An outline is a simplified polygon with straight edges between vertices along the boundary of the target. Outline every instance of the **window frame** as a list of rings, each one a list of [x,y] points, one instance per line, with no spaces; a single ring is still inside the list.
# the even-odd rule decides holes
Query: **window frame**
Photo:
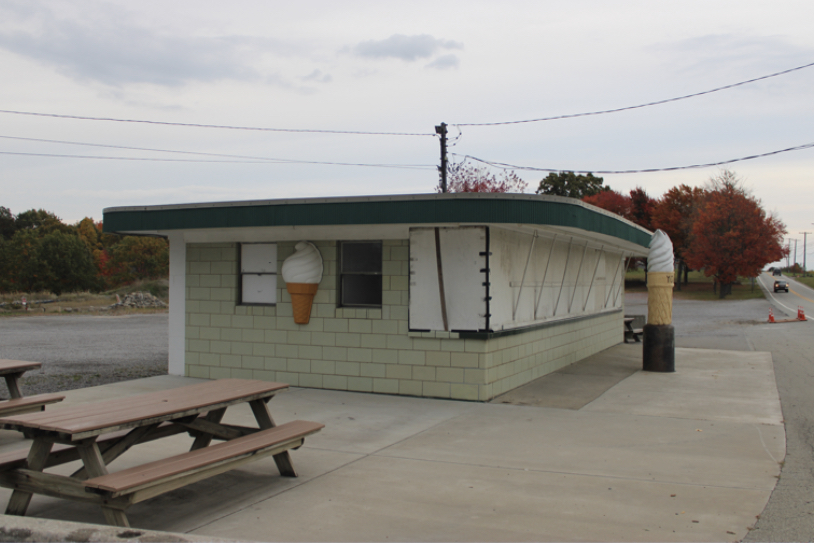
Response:
[[[338,307],[377,309],[383,307],[383,263],[384,259],[383,248],[383,242],[380,240],[344,240],[338,242],[338,251],[337,282],[338,298],[337,296]],[[343,272],[345,257],[346,259],[344,248],[346,244],[362,244],[377,245],[379,250],[380,258],[378,271],[354,272]],[[379,278],[378,285],[378,304],[347,303],[345,299],[345,294],[343,276],[371,276]]]

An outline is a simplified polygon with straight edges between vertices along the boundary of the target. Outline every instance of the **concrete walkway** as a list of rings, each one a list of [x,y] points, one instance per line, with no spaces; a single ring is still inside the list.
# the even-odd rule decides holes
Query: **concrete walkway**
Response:
[[[732,541],[742,539],[763,509],[775,485],[784,456],[785,438],[771,357],[768,353],[676,349],[676,374],[646,373],[629,369],[641,362],[641,346],[622,344],[551,376],[540,386],[578,391],[579,375],[591,383],[589,397],[547,406],[545,402],[506,398],[485,404],[294,388],[271,401],[270,408],[278,423],[300,418],[322,422],[327,427],[292,454],[300,478],[280,479],[270,458],[129,508],[130,523],[137,528],[182,533],[189,539],[241,539],[257,541]],[[198,380],[164,376],[68,392],[66,403],[79,403],[180,386]],[[35,496],[28,513],[33,517],[102,524],[102,512],[92,506]],[[190,441],[184,435],[134,448],[112,465],[115,470],[187,450]],[[0,431],[0,451],[28,445],[15,434]],[[247,424],[253,421],[249,408],[227,412],[226,421]],[[3,516],[3,525],[9,528],[28,520]],[[2,488],[0,503],[10,494]]]

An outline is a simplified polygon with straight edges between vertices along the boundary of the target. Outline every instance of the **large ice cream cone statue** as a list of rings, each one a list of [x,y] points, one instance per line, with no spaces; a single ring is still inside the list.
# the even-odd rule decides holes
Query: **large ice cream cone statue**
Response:
[[[647,371],[674,372],[674,354],[675,350],[674,329],[672,325],[672,302],[675,272],[674,274],[673,246],[669,238],[662,230],[657,230],[650,242],[650,250],[648,258],[647,286],[648,290],[648,319],[643,331],[643,369]]]
[[[648,324],[669,325],[672,321],[672,293],[674,285],[674,269],[673,246],[667,234],[661,230],[657,230],[651,239],[648,260],[647,284],[648,292]]]
[[[672,323],[672,305],[674,281],[674,272],[652,272],[648,271],[647,276],[648,302],[648,323],[656,325],[668,325]]]
[[[321,255],[318,249],[310,242],[302,241],[295,245],[295,253],[285,260],[282,267],[282,274],[288,291],[291,297],[294,322],[298,324],[309,324],[310,316],[314,297],[317,291],[323,272],[323,264]]]

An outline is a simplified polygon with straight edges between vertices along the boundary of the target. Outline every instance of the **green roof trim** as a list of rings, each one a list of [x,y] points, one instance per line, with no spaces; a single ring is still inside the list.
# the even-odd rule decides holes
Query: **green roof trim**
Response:
[[[570,227],[612,236],[645,247],[650,243],[651,235],[648,231],[616,215],[573,199],[530,195],[478,194],[411,195],[407,196],[288,200],[118,208],[104,209],[104,231],[131,233],[194,229],[327,225],[426,224],[464,223],[477,224],[519,224]]]

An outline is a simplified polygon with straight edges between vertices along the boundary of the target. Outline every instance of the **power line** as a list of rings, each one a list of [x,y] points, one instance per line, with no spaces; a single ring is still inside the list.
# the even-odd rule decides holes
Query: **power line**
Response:
[[[61,144],[141,151],[181,154],[238,159],[242,160],[226,161],[212,161],[216,162],[226,162],[239,163],[243,162],[256,163],[266,162],[281,163],[325,164],[334,165],[363,165],[358,164],[310,161],[241,155],[162,149],[137,147],[58,140],[0,135],[1,139],[6,139],[47,143]],[[423,169],[436,167],[432,165],[406,164],[370,164],[370,166],[380,167],[409,168]],[[44,154],[39,156],[75,157],[79,155],[50,155]],[[122,160],[129,159],[122,156]],[[96,158],[94,157],[80,157],[84,158]],[[15,153],[25,155],[26,153]]]
[[[221,163],[244,164],[301,164],[346,166],[406,169],[435,170],[437,166],[427,165],[370,164],[366,163],[350,163],[319,161],[308,161],[276,159],[242,160],[229,160],[181,159],[146,157],[97,156],[89,155],[79,155],[44,153],[35,153],[0,151],[0,155],[29,156],[52,158],[61,158],[107,160],[139,161],[148,162],[175,162],[198,163]]]
[[[748,80],[704,91],[672,98],[650,102],[638,105],[617,108],[613,109],[562,115],[540,118],[523,120],[485,123],[461,123],[453,124],[453,126],[489,126],[506,125],[539,122],[565,119],[614,113],[631,110],[674,102],[733,88],[744,85],[790,73],[814,66],[814,62],[804,65],[778,72]]]
[[[391,136],[428,136],[435,137],[434,133],[381,132],[310,129],[300,129],[256,127],[187,123],[147,120],[84,116],[49,113],[6,110],[0,110],[0,113],[20,115],[66,119],[132,123],[200,128],[273,132],[306,133],[340,134],[345,135],[368,135]]]
[[[550,172],[558,172],[569,171],[577,173],[614,174],[626,174],[649,173],[693,169],[698,169],[723,165],[775,155],[787,152],[806,149],[814,147],[814,143],[810,143],[802,145],[780,150],[711,163],[659,168],[627,170],[585,170],[566,168],[551,169],[516,165],[486,160],[469,155],[463,155],[452,153],[452,155],[470,159],[487,165],[506,170],[520,170]]]

